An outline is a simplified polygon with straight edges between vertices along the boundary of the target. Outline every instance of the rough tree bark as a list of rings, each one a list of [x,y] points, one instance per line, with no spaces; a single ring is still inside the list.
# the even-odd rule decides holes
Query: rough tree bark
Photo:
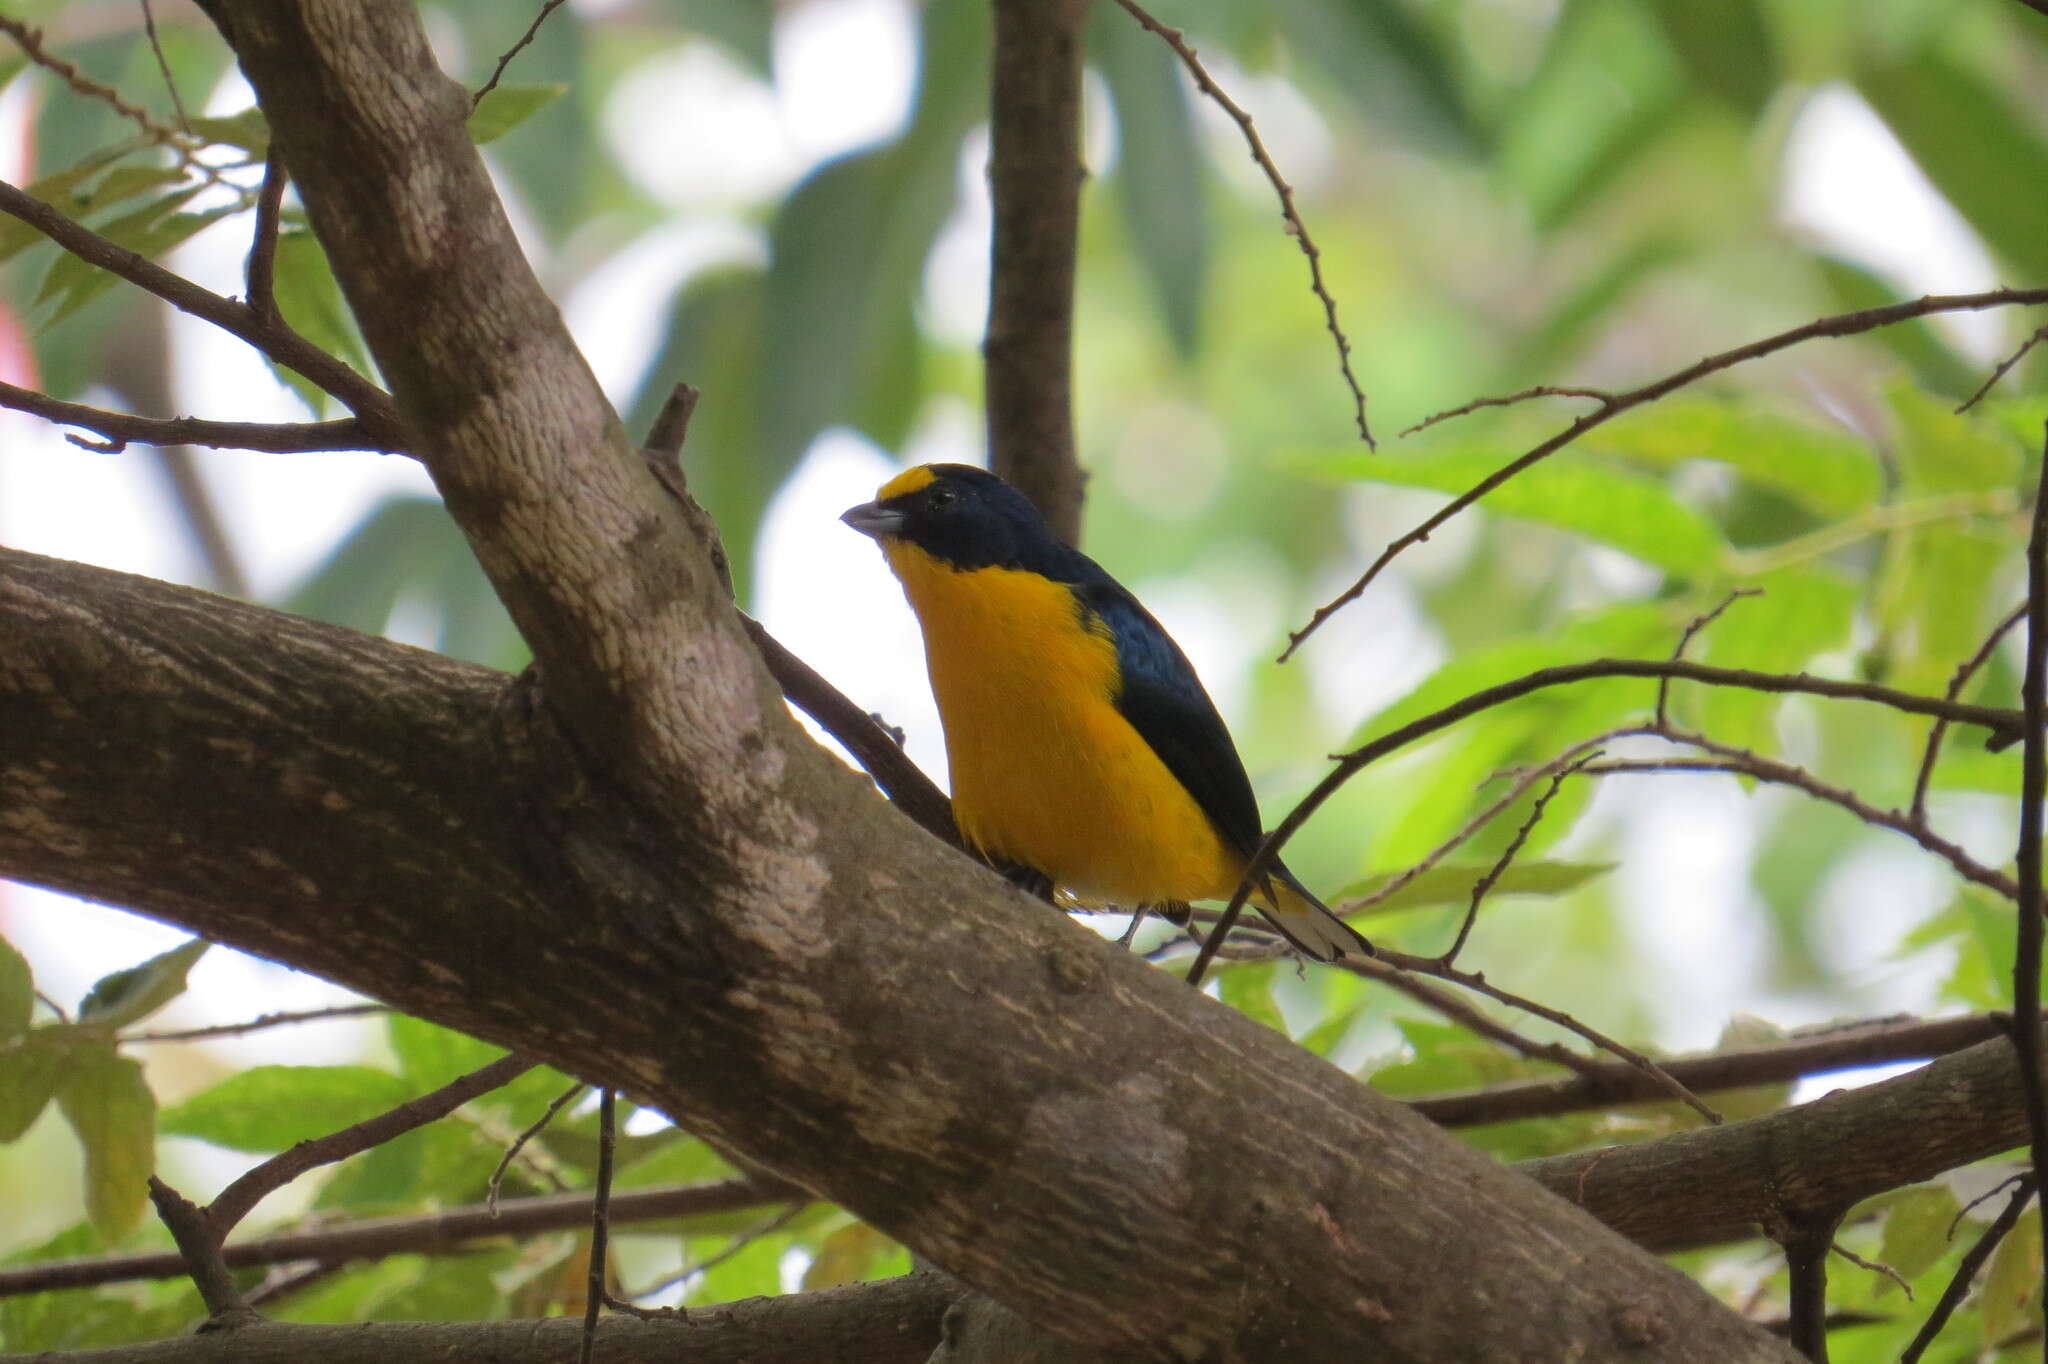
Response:
[[[419,453],[537,656],[534,687],[225,601],[202,608],[131,579],[122,590],[163,609],[150,625],[73,592],[65,574],[10,555],[0,587],[0,872],[140,909],[626,1089],[687,1125],[847,1207],[1060,1337],[1162,1360],[1612,1358],[1736,1361],[1795,1357],[1683,1278],[1569,1206],[1265,1029],[1121,953],[915,829],[795,727],[717,584],[707,553],[640,463],[519,253],[463,129],[464,96],[435,68],[412,6],[396,0],[203,0],[238,52]]]

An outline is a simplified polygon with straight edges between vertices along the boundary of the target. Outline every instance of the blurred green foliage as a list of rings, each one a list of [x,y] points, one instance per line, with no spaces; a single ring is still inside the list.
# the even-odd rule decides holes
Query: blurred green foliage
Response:
[[[2045,361],[2035,354],[1967,415],[1952,410],[2041,319],[1995,312],[1971,345],[1944,319],[1802,346],[1606,424],[1423,544],[1287,668],[1262,661],[1391,537],[1587,408],[1569,397],[1488,410],[1364,449],[1299,255],[1228,123],[1198,101],[1170,54],[1105,4],[1090,31],[1091,117],[1103,148],[1083,227],[1077,382],[1091,549],[1129,583],[1190,585],[1228,605],[1252,665],[1232,725],[1273,811],[1320,774],[1318,756],[1533,668],[1606,655],[1666,657],[1690,619],[1749,587],[1691,654],[1724,666],[1861,676],[1935,692],[2019,597],[2023,504],[2039,471]],[[2014,283],[2048,278],[2047,24],[1999,0],[1559,0],[1158,0],[1265,130],[1322,249],[1383,438],[1439,409],[1535,383],[1627,388],[1823,313],[1890,303],[1925,287],[1786,217],[1788,149],[1820,101],[1858,98]],[[894,452],[979,395],[974,347],[937,321],[929,274],[985,115],[987,16],[978,0],[934,0],[910,10],[919,75],[902,126],[735,205],[716,190],[664,199],[622,157],[616,91],[653,60],[710,50],[748,80],[777,79],[775,32],[806,9],[747,0],[648,0],[551,18],[471,124],[529,231],[537,270],[562,295],[676,222],[735,222],[759,252],[674,279],[638,390],[619,396],[629,430],[641,431],[677,379],[705,390],[688,449],[692,487],[718,519],[746,595],[762,516],[821,431],[847,426]],[[402,1017],[363,1065],[252,1068],[156,1111],[116,1033],[183,989],[189,951],[110,977],[69,1023],[34,1001],[28,963],[0,948],[0,1141],[61,1109],[89,1172],[78,1224],[10,1262],[167,1243],[139,1214],[152,1131],[252,1154],[346,1123],[489,1061],[493,1048]],[[1881,1008],[1890,976],[1934,965],[1924,1004],[1985,1010],[2010,1004],[2010,908],[1935,868],[1945,905],[1847,917],[1825,903],[1872,894],[1868,867],[1905,844],[1827,807],[1713,776],[1603,778],[1732,793],[1749,846],[1720,930],[1746,997],[1805,1019]],[[1520,990],[1633,1040],[1670,1028],[1671,958],[1655,953],[1658,876],[1622,877],[1626,811],[1569,780],[1480,921],[1468,958]],[[1616,680],[1541,693],[1491,711],[1354,781],[1289,854],[1313,883],[1365,894],[1429,853],[1498,793],[1489,777],[1650,713],[1655,684]],[[104,105],[74,97],[4,51],[0,78],[35,86],[34,192],[149,255],[225,221],[244,231],[260,114],[193,121],[241,192],[205,187]],[[508,668],[525,654],[457,533],[432,500],[396,497],[370,513],[281,604],[335,622],[384,631],[402,604],[429,618],[434,648]],[[1224,970],[1222,998],[1400,1095],[1439,1092],[1547,1073],[1386,990],[1264,962]],[[715,1260],[682,1294],[699,1303],[901,1272],[902,1251],[843,1213],[821,1209],[770,1227],[753,1214],[620,1227],[629,1282]],[[459,1257],[397,1256],[330,1275],[275,1310],[308,1321],[561,1311],[581,1293],[580,1237],[566,1233]],[[1953,1218],[1996,1174],[1977,1169],[1872,1201],[1843,1236],[1915,1284],[1914,1306],[1884,1277],[1839,1265],[1831,1305],[1878,1319],[1836,1333],[1836,1361],[1893,1359],[1997,1200]],[[1927,724],[1872,709],[1678,685],[1672,718],[1726,742],[1788,756],[1882,807],[1907,805]],[[504,1147],[569,1081],[540,1070],[441,1123],[340,1166],[313,1198],[324,1215],[384,1215],[478,1201]],[[0,226],[0,298],[30,326],[43,387],[74,399],[105,381],[136,298],[10,225]],[[173,1282],[0,1300],[0,1343],[21,1351],[171,1334],[201,1315],[190,1287]],[[1956,733],[1933,772],[1934,819],[1992,864],[2007,863],[2019,761]],[[1528,813],[1527,798],[1377,912],[1374,936],[1422,953],[1447,944],[1472,890]],[[2003,1345],[2038,1325],[2039,1218],[2030,1212],[1930,1359],[2019,1358]],[[24,6],[67,58],[170,119],[154,60],[133,20],[88,26],[48,0]],[[313,235],[290,210],[278,260],[278,302],[296,327],[365,370],[371,365]],[[1505,1159],[1662,1136],[1696,1120],[1669,1104],[1500,1125],[1472,1136]],[[451,0],[425,6],[452,73],[475,89],[531,19],[531,6]],[[592,1114],[566,1111],[508,1172],[507,1195],[588,1184],[597,1154]],[[729,1174],[710,1148],[647,1117],[621,1145],[624,1189]],[[1725,1298],[1765,1316],[1784,1300],[1780,1257],[1760,1243],[1675,1257]],[[193,108],[229,71],[226,51],[192,21],[167,23],[164,54]],[[2010,652],[1995,655],[1968,695],[2011,704],[2018,681]],[[1765,1112],[1788,1098],[1778,1086],[1716,1098],[1727,1113]],[[637,124],[623,136],[684,142],[716,131]],[[1776,1032],[1736,1019],[1725,1046]]]

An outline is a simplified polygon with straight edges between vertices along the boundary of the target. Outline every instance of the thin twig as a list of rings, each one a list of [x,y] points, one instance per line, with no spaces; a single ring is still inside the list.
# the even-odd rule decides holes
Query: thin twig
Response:
[[[1530,812],[1507,846],[1486,873],[1474,884],[1466,913],[1452,943],[1439,959],[1446,968],[1452,966],[1468,939],[1484,898],[1512,863],[1541,819],[1547,807],[1566,779],[1597,758],[1602,750],[1594,749],[1552,774],[1548,787],[1534,802]]]
[[[226,1264],[236,1268],[317,1260],[343,1262],[383,1258],[395,1253],[451,1254],[472,1243],[583,1227],[591,1220],[592,1200],[587,1192],[504,1199],[495,1213],[482,1203],[426,1213],[331,1223],[229,1243],[221,1251]],[[739,1177],[701,1183],[672,1185],[615,1194],[610,1206],[610,1221],[616,1225],[682,1218],[717,1217],[806,1196],[791,1185],[759,1177]],[[175,1278],[187,1272],[177,1254],[145,1253],[82,1258],[0,1268],[0,1297],[137,1280]]]
[[[1594,400],[1607,407],[1616,401],[1615,396],[1603,390],[1580,387],[1538,385],[1513,394],[1476,399],[1461,406],[1435,413],[1399,432],[1400,437],[1412,435],[1442,422],[1466,415],[1485,408],[1504,407],[1543,397],[1570,397]]]
[[[2015,352],[2000,362],[1991,374],[1973,394],[1954,410],[1957,415],[1963,414],[1985,397],[1992,388],[2036,345],[2048,339],[2048,325],[2035,330]]]
[[[116,90],[88,76],[74,64],[55,55],[44,46],[42,31],[19,19],[0,15],[0,31],[11,36],[30,61],[54,73],[77,94],[107,105],[122,117],[135,124],[149,141],[172,147],[188,165],[192,152],[201,144],[189,135],[158,121],[146,110],[125,100]]]
[[[147,38],[164,81],[167,92],[177,116],[180,130],[190,135],[189,120],[161,43],[150,0],[140,0]]]
[[[119,1039],[122,1044],[184,1042],[243,1035],[280,1026],[389,1013],[389,1007],[381,1004],[351,1004],[305,1011],[272,1013],[242,1022],[163,1032],[128,1034]]]
[[[1762,589],[1753,587],[1734,589],[1711,609],[1693,618],[1684,629],[1671,655],[1673,661],[1682,660],[1692,640],[1703,630],[1714,622],[1736,601],[1743,598],[1762,595]],[[1671,678],[1659,678],[1655,711],[1655,722],[1660,728],[1668,723],[1668,703]]]
[[[1991,728],[1995,742],[2010,742],[2025,725],[2020,712],[1927,697],[1869,684],[1818,678],[1805,674],[1770,674],[1677,661],[1637,660],[1601,660],[1544,668],[1469,695],[1340,756],[1336,765],[1265,838],[1248,862],[1238,886],[1189,977],[1198,982],[1221,938],[1235,923],[1251,890],[1267,873],[1289,839],[1353,776],[1378,760],[1480,712],[1546,688],[1602,677],[1669,677],[1778,694],[1803,694],[1870,701],[1912,714],[1941,715]],[[1933,840],[1922,830],[1902,830],[1918,840]],[[1974,866],[1957,848],[1954,855]]]
[[[1143,26],[1163,39],[1179,57],[1200,90],[1226,112],[1238,125],[1252,156],[1276,191],[1288,234],[1294,237],[1308,262],[1313,291],[1323,304],[1327,328],[1337,349],[1342,375],[1353,397],[1355,421],[1361,437],[1369,447],[1377,448],[1366,417],[1366,397],[1350,365],[1351,344],[1338,319],[1336,301],[1326,286],[1320,265],[1320,253],[1297,209],[1292,188],[1280,172],[1256,130],[1251,116],[1217,84],[1180,31],[1165,25],[1132,0],[1116,1]]]
[[[1977,651],[1960,665],[1950,680],[1945,693],[1947,700],[1958,699],[1971,678],[1987,663],[2006,634],[2028,614],[2029,603],[2023,602],[1998,623]],[[1916,779],[1908,817],[1918,826],[1926,823],[1926,802],[1934,769],[1949,722],[1945,717],[1936,719],[1930,731]]]
[[[616,1090],[608,1086],[600,1088],[599,1154],[592,1208],[585,1309],[578,1356],[579,1364],[591,1364],[598,1320],[608,1296],[606,1270],[609,1233],[609,1212],[616,1134]]]
[[[1621,413],[1658,399],[1701,378],[1812,339],[1854,335],[1935,313],[1981,310],[1998,306],[2048,304],[2048,289],[2019,290],[2001,289],[1976,294],[1926,297],[1903,303],[1831,316],[1705,358],[1658,381],[1618,395],[1488,476],[1388,545],[1360,577],[1340,595],[1318,609],[1300,631],[1290,632],[1289,643],[1279,658],[1284,662],[1334,613],[1359,597],[1399,553],[1424,540],[1453,516],[1520,473]]]
[[[1975,1209],[2007,1190],[2028,1182],[2030,1178],[2029,1172],[2023,1171],[2008,1177],[1972,1199],[1958,1210],[1946,1230],[1944,1240],[1952,1241],[1963,1220]],[[2006,1035],[2007,1031],[2004,1021],[1999,1018],[1999,1035]]]
[[[245,270],[245,301],[258,317],[273,326],[283,326],[283,319],[275,297],[275,264],[279,241],[282,199],[288,176],[280,148],[273,142],[268,149],[264,174],[257,198],[255,224]]]
[[[2048,427],[2044,427],[2043,467],[2037,482],[2033,522],[2026,554],[2029,602],[2022,700],[2024,719],[2022,790],[2016,867],[2019,886],[2016,960],[2013,970],[2013,1033],[2027,1110],[2031,1166],[2037,1188],[2048,1170],[2048,1100],[2042,1078],[2041,991],[2043,932],[2043,801],[2048,795],[2048,737],[2041,728],[2048,717]],[[2044,1299],[2048,1299],[2048,1260],[2043,1260]]]
[[[1889,1279],[1903,1292],[1908,1301],[1915,1301],[1915,1295],[1912,1285],[1898,1270],[1883,1262],[1866,1259],[1836,1240],[1831,1246],[1832,1253],[1865,1270]]]
[[[25,412],[62,425],[76,426],[99,434],[99,441],[67,433],[68,442],[96,453],[120,453],[131,442],[166,447],[190,445],[271,453],[303,453],[387,449],[358,417],[315,423],[255,423],[214,421],[196,418],[149,418],[68,402],[0,381],[0,407]]]
[[[1686,1104],[1712,1125],[1723,1122],[1721,1115],[1652,1059],[1584,1023],[1568,1013],[1498,987],[1486,979],[1484,972],[1466,972],[1434,958],[1417,957],[1381,946],[1378,955],[1385,963],[1402,969],[1450,981],[1566,1029],[1595,1046],[1614,1055],[1651,1077],[1669,1096]]]
[[[543,1131],[563,1107],[580,1096],[589,1087],[580,1081],[567,1088],[548,1104],[543,1113],[510,1143],[488,1181],[486,1205],[495,1216],[498,1208],[502,1180],[517,1156],[539,1133]]]
[[[1897,832],[1947,862],[1960,875],[2009,899],[2017,899],[2020,889],[2014,879],[1973,859],[1965,850],[1898,811],[1879,809],[1847,789],[1824,781],[1804,768],[1713,740],[1704,735],[1670,728],[1645,728],[1642,733],[1709,754],[1710,758],[1642,759],[1609,760],[1586,768],[1590,775],[1667,772],[1730,772],[1771,784],[1788,786],[1845,810],[1867,824]]]
[[[1332,906],[1333,911],[1346,918],[1369,909],[1389,899],[1474,837],[1536,784],[1567,768],[1583,753],[1600,747],[1615,738],[1634,733],[1634,726],[1607,732],[1576,744],[1549,762],[1512,773],[1513,780],[1508,792],[1473,816],[1449,838],[1419,860],[1364,896]]]
[[[1965,1298],[1977,1274],[1998,1244],[2017,1224],[2035,1190],[2034,1178],[2022,1176],[2007,1205],[1964,1255],[1951,1279],[1920,1329],[1900,1357],[1899,1364],[1917,1364]]]
[[[255,1167],[228,1185],[205,1210],[217,1245],[260,1200],[309,1170],[347,1158],[448,1115],[468,1101],[503,1086],[540,1063],[535,1059],[514,1052],[380,1115],[317,1139],[304,1141]]]
[[[1941,1056],[2005,1034],[2003,1023],[1989,1014],[1937,1020],[1882,1020],[1854,1024],[1743,1050],[1661,1060],[1660,1067],[1689,1089],[1699,1094],[1785,1082],[1834,1070]],[[1463,1127],[1555,1115],[1665,1099],[1665,1089],[1633,1065],[1578,1057],[1589,1062],[1577,1075],[1529,1080],[1445,1094],[1419,1096],[1407,1101],[1417,1112],[1444,1127]]]
[[[1335,964],[1341,969],[1388,984],[1417,1000],[1448,1020],[1526,1059],[1552,1062],[1583,1076],[1601,1072],[1601,1062],[1555,1042],[1540,1043],[1524,1037],[1451,994],[1403,970],[1372,959],[1347,957]]]
[[[295,1269],[275,1272],[244,1295],[244,1302],[253,1309],[275,1303],[344,1272],[349,1266],[344,1262],[317,1262]]]
[[[244,1300],[221,1256],[208,1214],[153,1174],[148,1181],[148,1192],[162,1222],[170,1232],[209,1313],[209,1326],[214,1329],[231,1329],[261,1320]]]
[[[555,10],[564,4],[566,0],[545,0],[536,17],[515,44],[502,55],[488,81],[477,91],[472,100],[472,110],[479,106],[483,98],[496,88],[510,63],[521,51],[533,41],[542,25]]]
[[[796,1203],[738,1233],[721,1250],[701,1261],[685,1267],[627,1295],[626,1301],[611,1299],[609,1305],[641,1315],[667,1317],[680,1314],[677,1308],[648,1309],[635,1307],[633,1303],[684,1283],[728,1261],[764,1236],[772,1234],[809,1209],[809,1203]]]
[[[287,327],[268,323],[247,304],[215,294],[109,240],[10,183],[0,182],[0,211],[27,224],[71,254],[148,291],[182,311],[219,327],[338,399],[366,425],[371,443],[367,448],[406,453],[403,426],[391,396],[341,360],[325,352]]]

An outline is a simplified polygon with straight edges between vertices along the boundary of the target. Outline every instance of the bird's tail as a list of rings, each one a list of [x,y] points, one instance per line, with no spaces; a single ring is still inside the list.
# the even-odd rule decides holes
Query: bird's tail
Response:
[[[1283,865],[1272,868],[1264,885],[1256,889],[1249,903],[1298,950],[1317,961],[1328,962],[1345,955],[1368,957],[1377,955],[1371,943],[1309,892]]]

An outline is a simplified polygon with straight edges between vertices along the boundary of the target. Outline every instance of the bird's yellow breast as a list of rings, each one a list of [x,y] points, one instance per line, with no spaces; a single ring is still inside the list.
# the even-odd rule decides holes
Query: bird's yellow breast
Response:
[[[1116,707],[1119,673],[1115,645],[1106,628],[1080,605],[1069,587],[1034,573],[1000,568],[956,570],[903,540],[889,539],[883,549],[923,627],[930,678],[945,732],[956,817],[965,838],[989,854],[1040,869],[1073,894],[1129,904],[1228,897],[1242,867],[1194,800]]]

